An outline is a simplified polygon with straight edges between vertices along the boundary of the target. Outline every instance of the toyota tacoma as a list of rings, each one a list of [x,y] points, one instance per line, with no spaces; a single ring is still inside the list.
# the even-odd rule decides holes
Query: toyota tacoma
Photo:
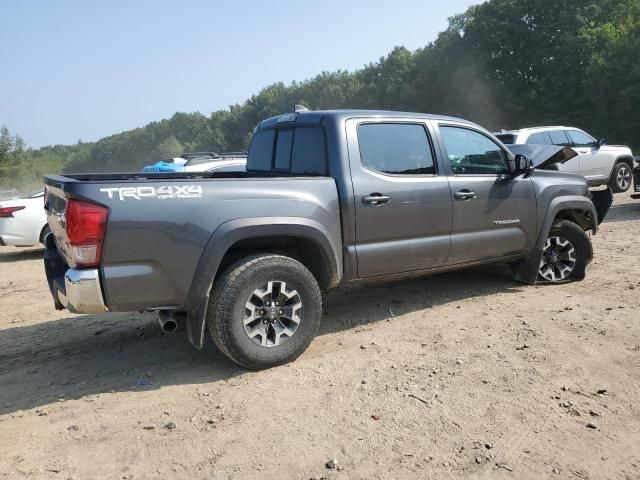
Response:
[[[226,356],[248,369],[262,369],[292,361],[309,346],[322,320],[322,291],[341,286],[395,280],[495,262],[510,263],[515,279],[528,283],[581,280],[593,254],[588,232],[595,233],[612,197],[601,200],[605,208],[596,209],[584,178],[574,174],[544,169],[547,164],[566,161],[577,154],[569,147],[545,145],[507,147],[482,127],[461,119],[433,115],[378,111],[297,111],[264,120],[256,127],[249,150],[246,172],[200,173],[142,173],[55,175],[45,176],[47,192],[45,206],[52,234],[46,237],[45,268],[55,307],[77,313],[116,311],[156,311],[167,332],[184,321],[190,342],[202,349],[207,333]]]

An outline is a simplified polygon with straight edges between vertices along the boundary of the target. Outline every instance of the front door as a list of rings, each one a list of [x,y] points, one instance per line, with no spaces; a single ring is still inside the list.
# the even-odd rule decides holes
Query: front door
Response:
[[[450,250],[450,239],[452,204],[447,178],[437,161],[429,125],[425,122],[393,119],[380,119],[376,121],[352,119],[347,122],[350,165],[354,191],[356,218],[356,248],[358,276],[363,278],[439,267],[445,264]]]
[[[485,133],[465,125],[441,124],[439,128],[444,158],[448,159],[450,171],[450,182],[453,206],[453,219],[451,236],[452,244],[448,265],[459,264],[521,254],[529,250],[536,240],[536,200],[531,180],[522,176],[515,177],[509,174],[507,160],[508,154]]]
[[[580,167],[580,174],[585,177],[588,181],[600,181],[605,180],[609,177],[612,167],[611,157],[607,153],[603,152],[595,139],[580,130],[572,129],[567,129],[566,133],[572,144],[570,144],[579,155]]]

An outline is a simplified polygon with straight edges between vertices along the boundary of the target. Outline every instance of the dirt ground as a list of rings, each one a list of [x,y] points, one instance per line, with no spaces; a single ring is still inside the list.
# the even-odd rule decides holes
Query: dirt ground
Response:
[[[620,195],[594,241],[595,259],[584,282],[557,286],[525,286],[512,281],[507,267],[496,266],[371,287],[329,293],[325,300],[325,317],[320,333],[307,352],[293,364],[257,373],[244,371],[227,360],[209,342],[203,351],[192,349],[184,334],[162,335],[153,314],[74,315],[55,311],[46,286],[39,249],[0,248],[0,478],[65,479],[348,479],[477,478],[640,479],[640,202]],[[338,468],[328,469],[325,463],[336,458]]]

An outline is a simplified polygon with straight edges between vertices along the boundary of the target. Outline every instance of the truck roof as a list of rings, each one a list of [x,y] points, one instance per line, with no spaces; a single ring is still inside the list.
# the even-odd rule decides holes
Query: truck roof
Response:
[[[344,120],[348,118],[359,117],[397,117],[436,120],[449,120],[473,125],[473,123],[466,120],[455,117],[423,113],[395,111],[377,110],[355,109],[339,109],[335,110],[299,111],[287,113],[265,119],[259,123],[257,128],[259,129],[272,127],[277,124],[290,123],[303,124],[318,124],[328,117],[337,120]]]

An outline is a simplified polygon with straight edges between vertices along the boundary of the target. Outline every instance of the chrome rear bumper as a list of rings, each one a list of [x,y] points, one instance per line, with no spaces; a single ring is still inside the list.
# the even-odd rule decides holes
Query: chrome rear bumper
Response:
[[[49,234],[45,239],[44,266],[49,287],[57,310],[66,309],[73,313],[93,314],[106,312],[107,310],[102,293],[98,269],[77,269],[69,267],[59,253],[55,245],[53,234]]]
[[[63,307],[73,313],[80,313],[89,314],[102,313],[107,311],[103,298],[100,283],[99,275],[97,269],[80,270],[71,268],[65,272],[64,278],[65,290],[63,293],[60,288],[55,290],[58,301]]]

